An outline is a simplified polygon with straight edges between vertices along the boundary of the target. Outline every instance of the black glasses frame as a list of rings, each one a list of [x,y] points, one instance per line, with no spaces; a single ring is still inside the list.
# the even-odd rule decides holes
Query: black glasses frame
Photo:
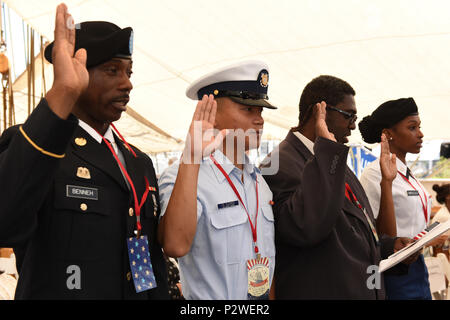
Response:
[[[338,112],[342,114],[346,120],[350,120],[350,124],[351,124],[355,123],[357,119],[357,115],[353,113],[347,112],[331,106],[327,105],[326,108],[328,110],[334,111]]]

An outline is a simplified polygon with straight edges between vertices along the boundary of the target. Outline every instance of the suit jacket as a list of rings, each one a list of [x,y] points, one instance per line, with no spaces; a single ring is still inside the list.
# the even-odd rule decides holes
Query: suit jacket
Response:
[[[134,199],[110,150],[96,141],[78,125],[77,119],[72,116],[66,121],[55,117],[44,98],[23,126],[23,134],[17,126],[7,129],[0,140],[0,177],[2,182],[0,190],[0,247],[14,247],[20,275],[15,299],[168,299],[168,290],[165,260],[156,238],[159,209],[157,182],[152,162],[148,156],[132,146],[137,156],[136,159],[117,137],[116,142],[124,157],[127,170],[135,186],[139,200],[146,189],[144,176],[148,179],[151,190],[141,211],[142,234],[148,236],[151,260],[157,283],[157,288],[137,294],[130,273],[126,238],[135,236],[136,216],[128,210],[134,207]],[[78,267],[80,278],[80,288],[70,288],[70,276],[74,274],[73,266]],[[43,154],[38,148],[59,155],[65,153],[65,157],[61,159]],[[80,168],[88,168],[90,177],[76,174]],[[90,190],[88,195],[78,194],[79,190]],[[86,144],[77,144],[80,138],[85,139]],[[37,146],[32,146],[28,138]]]
[[[276,158],[280,160],[277,174],[264,176],[273,193],[274,200],[275,234],[277,257],[275,271],[275,293],[277,299],[385,299],[382,277],[379,282],[379,289],[369,289],[367,283],[376,284],[369,277],[375,273],[367,267],[373,265],[378,265],[382,254],[386,256],[393,251],[394,238],[383,238],[378,246],[366,218],[360,209],[345,197],[345,181],[349,184],[360,203],[366,208],[371,220],[375,224],[368,200],[361,185],[356,177],[347,166],[348,147],[319,137],[314,146],[315,155],[290,131],[286,138],[268,157],[264,162],[266,166]]]

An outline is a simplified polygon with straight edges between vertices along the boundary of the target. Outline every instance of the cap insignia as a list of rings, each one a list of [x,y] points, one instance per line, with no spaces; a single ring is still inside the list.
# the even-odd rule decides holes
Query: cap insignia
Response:
[[[266,88],[268,85],[268,80],[269,82],[268,75],[267,73],[263,73],[262,72],[261,77],[260,83],[262,87]]]

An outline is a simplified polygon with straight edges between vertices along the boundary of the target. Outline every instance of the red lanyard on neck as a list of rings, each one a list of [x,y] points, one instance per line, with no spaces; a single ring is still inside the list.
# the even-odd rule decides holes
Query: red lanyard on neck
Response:
[[[128,149],[133,155],[136,159],[137,157],[137,156],[134,151],[129,145],[121,134],[116,128],[112,122],[111,125],[112,127],[119,136],[120,138],[125,144]]]
[[[124,166],[118,157],[111,144],[104,136],[99,133],[103,140],[110,150],[126,178],[132,190],[134,201],[135,212],[137,221],[136,223],[137,227],[137,238],[139,238],[141,233],[142,227],[140,221],[140,213],[141,209],[145,202],[149,192],[149,183],[147,177],[144,176],[146,184],[145,191],[139,203],[137,195],[133,182]],[[113,124],[110,124],[126,145],[135,158],[137,158],[137,156]]]
[[[222,173],[227,180],[230,186],[231,187],[238,198],[246,213],[249,221],[252,233],[255,253],[258,255],[259,254],[259,250],[257,244],[257,221],[259,205],[258,188],[257,177],[255,182],[256,198],[256,207],[255,224],[254,226],[252,222],[249,214],[248,211],[245,206],[239,193],[234,184],[229,176],[225,171],[221,165],[217,162],[213,155],[209,156],[213,162]]]
[[[426,194],[425,192],[418,181],[411,175],[410,176],[416,181],[423,193],[425,198],[425,203],[419,192],[409,180],[410,179],[407,179],[405,175],[403,175],[399,170],[398,172],[402,177],[418,194],[422,205],[426,223],[428,222],[428,199],[426,198]]]

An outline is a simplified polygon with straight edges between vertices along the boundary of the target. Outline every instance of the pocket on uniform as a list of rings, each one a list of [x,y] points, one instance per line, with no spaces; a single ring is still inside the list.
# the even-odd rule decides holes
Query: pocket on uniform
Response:
[[[211,236],[212,246],[215,260],[219,264],[232,264],[240,262],[242,255],[243,238],[246,228],[251,229],[248,225],[248,219],[246,213],[240,208],[226,208],[222,209],[218,209],[210,216],[210,220],[213,227],[213,233]]]
[[[101,258],[106,254],[105,243],[111,239],[111,212],[105,188],[98,186],[79,182],[55,181],[55,187],[54,208],[56,209],[53,219],[53,229],[56,229],[55,235],[56,237],[55,241],[60,241],[65,244],[65,252],[58,252],[60,256],[67,259],[94,260]],[[65,230],[61,233],[59,230]]]
[[[68,210],[85,214],[90,214],[109,215],[107,199],[104,188],[98,186],[86,184],[81,184],[78,182],[55,182],[55,196],[54,207],[58,210]]]
[[[265,256],[270,258],[275,256],[275,236],[274,221],[274,217],[272,207],[268,206],[262,206],[261,210],[263,214],[263,217],[259,223],[263,223],[263,229],[264,235],[258,235],[258,240],[260,237],[264,239],[263,246],[261,249],[261,256]]]

